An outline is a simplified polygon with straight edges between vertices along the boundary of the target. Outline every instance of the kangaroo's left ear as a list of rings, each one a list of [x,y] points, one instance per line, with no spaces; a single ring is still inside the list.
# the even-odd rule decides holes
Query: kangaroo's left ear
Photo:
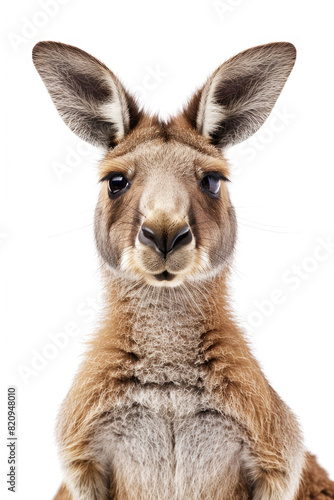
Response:
[[[102,63],[87,53],[75,47],[60,43],[48,41],[37,43],[33,50],[33,61],[60,115],[69,128],[83,139],[92,144],[107,149],[114,146],[137,125],[141,116],[134,99],[124,88],[116,76]]]
[[[268,117],[294,65],[296,57],[296,49],[291,43],[281,42],[255,47],[240,53],[223,64],[213,73],[202,88],[193,97],[184,111],[184,115],[188,121],[200,133],[209,138],[212,143],[218,147],[223,148],[233,145],[246,139],[257,131]]]

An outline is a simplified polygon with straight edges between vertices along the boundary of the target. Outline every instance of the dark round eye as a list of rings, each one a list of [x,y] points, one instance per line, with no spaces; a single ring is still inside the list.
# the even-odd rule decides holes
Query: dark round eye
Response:
[[[108,183],[108,191],[109,197],[114,198],[118,195],[120,194],[127,189],[130,185],[126,177],[122,174],[114,174],[113,176],[109,178]]]
[[[220,178],[216,175],[212,174],[208,174],[203,177],[201,181],[201,185],[202,189],[208,193],[208,194],[213,196],[216,197],[219,195],[220,189]]]

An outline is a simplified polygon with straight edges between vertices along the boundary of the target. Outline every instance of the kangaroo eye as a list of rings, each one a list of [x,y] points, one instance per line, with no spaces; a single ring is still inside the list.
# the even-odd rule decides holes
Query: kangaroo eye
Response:
[[[114,174],[113,176],[108,179],[108,193],[110,198],[114,198],[123,192],[130,186],[129,182],[126,177],[122,174]]]
[[[203,177],[200,184],[202,189],[210,195],[214,197],[218,197],[220,190],[220,179],[221,178],[216,175],[212,174],[208,174]]]

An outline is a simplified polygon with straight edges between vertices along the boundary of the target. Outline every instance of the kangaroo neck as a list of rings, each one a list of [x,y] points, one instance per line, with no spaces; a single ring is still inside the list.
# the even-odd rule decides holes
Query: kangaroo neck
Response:
[[[208,331],[215,329],[224,329],[223,323],[227,320],[226,310],[225,283],[224,276],[204,284],[183,286],[174,288],[126,287],[113,279],[109,281],[107,297],[107,330],[113,332],[110,341],[125,350],[131,349],[132,354],[136,357],[135,377],[142,383],[170,383],[197,385],[200,377],[200,369],[203,361],[201,348],[203,337]]]

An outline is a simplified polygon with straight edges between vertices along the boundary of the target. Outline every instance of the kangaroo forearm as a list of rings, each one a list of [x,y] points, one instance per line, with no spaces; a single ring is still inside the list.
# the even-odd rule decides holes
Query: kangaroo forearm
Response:
[[[67,488],[74,500],[100,500],[109,499],[109,486],[108,469],[106,466],[93,451],[93,429],[96,428],[99,416],[98,408],[90,408],[90,413],[83,418],[83,416],[76,406],[74,401],[67,401],[67,413],[61,413],[58,424],[58,433],[59,453],[64,473],[64,478]],[[68,422],[67,414],[73,410],[73,418],[69,427]]]
[[[69,393],[63,403],[57,422],[57,437],[60,457],[64,474],[65,483],[74,500],[103,500],[109,498],[108,491],[109,491],[107,469],[96,453],[94,453],[93,442],[98,422],[108,405],[109,392],[105,399],[99,395],[97,382],[86,370],[87,382],[85,375],[86,364],[77,377]]]
[[[210,332],[203,341],[204,359],[207,369],[207,382],[215,407],[238,422],[243,432],[245,442],[244,455],[245,472],[254,485],[254,498],[263,500],[268,499],[293,500],[303,468],[304,454],[300,431],[294,415],[270,386],[255,360],[249,352],[246,344],[238,332],[226,338],[219,332]]]
[[[244,454],[245,471],[250,480],[254,485],[254,500],[293,500],[298,489],[303,468],[305,452],[300,433],[295,417],[282,401],[278,399],[277,395],[269,388],[261,398],[256,394],[247,391],[247,397],[243,396],[243,390],[231,390],[231,395],[227,399],[226,411],[232,415],[243,427],[248,438]]]
[[[109,481],[107,470],[95,462],[91,461],[69,461],[63,467],[65,478],[65,483],[69,492],[72,496],[73,500],[110,500]]]

